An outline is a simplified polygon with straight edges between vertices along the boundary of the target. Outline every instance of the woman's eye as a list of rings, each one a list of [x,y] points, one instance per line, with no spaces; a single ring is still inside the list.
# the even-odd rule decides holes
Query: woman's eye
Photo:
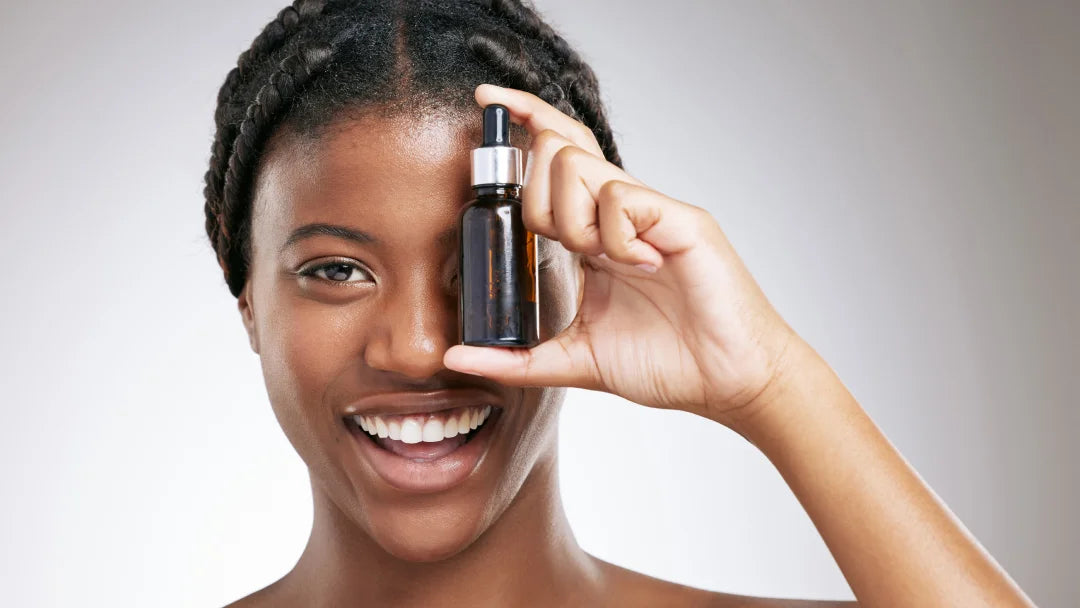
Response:
[[[336,283],[352,283],[369,282],[371,279],[363,280],[353,281],[347,280],[354,275],[354,271],[358,271],[366,276],[368,273],[364,269],[357,265],[345,262],[332,262],[324,264],[318,265],[304,270],[299,273],[302,276],[314,276],[325,281]]]

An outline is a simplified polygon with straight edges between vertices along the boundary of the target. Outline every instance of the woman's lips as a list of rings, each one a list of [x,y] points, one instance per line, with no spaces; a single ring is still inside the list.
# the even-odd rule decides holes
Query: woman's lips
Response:
[[[389,485],[406,492],[425,493],[444,491],[466,480],[482,461],[491,443],[503,411],[501,407],[493,408],[489,417],[469,441],[446,453],[440,454],[445,448],[433,443],[409,444],[384,438],[378,441],[400,443],[402,450],[415,455],[419,452],[424,460],[415,459],[399,455],[381,447],[363,430],[350,421],[347,425],[363,460]],[[464,441],[463,435],[443,440],[450,443]]]

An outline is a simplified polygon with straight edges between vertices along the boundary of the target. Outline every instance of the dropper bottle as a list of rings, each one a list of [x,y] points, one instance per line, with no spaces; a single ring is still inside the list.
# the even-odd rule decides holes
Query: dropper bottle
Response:
[[[509,143],[509,112],[504,105],[492,104],[483,109],[483,144],[472,151],[471,166],[472,186],[475,196],[460,212],[460,266],[459,327],[462,344],[486,346],[531,346],[539,342],[537,248],[535,235],[523,226],[521,192],[522,164],[521,151]]]

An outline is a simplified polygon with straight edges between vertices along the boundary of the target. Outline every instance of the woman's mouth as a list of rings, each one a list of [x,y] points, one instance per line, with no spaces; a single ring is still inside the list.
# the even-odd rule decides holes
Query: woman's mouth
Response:
[[[345,422],[367,460],[381,477],[396,488],[413,492],[431,492],[444,490],[464,480],[479,463],[485,453],[495,426],[501,416],[502,408],[485,404],[477,404],[429,413],[400,415],[357,415],[346,417]]]

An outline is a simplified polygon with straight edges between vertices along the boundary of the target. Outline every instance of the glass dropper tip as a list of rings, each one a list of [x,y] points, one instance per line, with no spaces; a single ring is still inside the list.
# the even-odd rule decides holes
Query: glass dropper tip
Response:
[[[509,113],[506,107],[500,104],[492,104],[485,107],[483,113],[483,147],[502,146],[510,146],[509,131]]]

